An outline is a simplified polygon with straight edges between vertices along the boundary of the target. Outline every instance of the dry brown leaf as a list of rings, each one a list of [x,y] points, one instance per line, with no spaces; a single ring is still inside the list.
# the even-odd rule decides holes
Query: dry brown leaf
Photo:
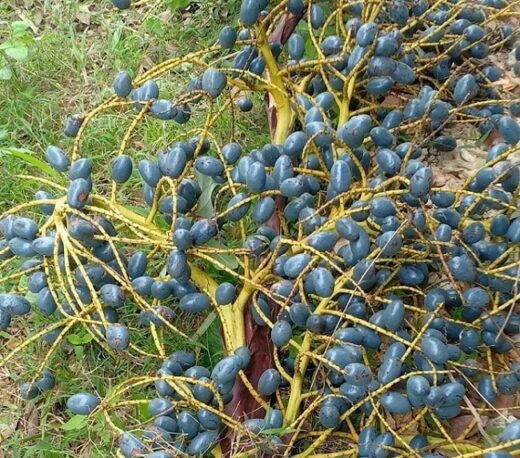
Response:
[[[470,414],[465,415],[460,415],[454,418],[449,420],[450,427],[448,431],[450,435],[453,439],[459,438],[467,429],[474,418],[474,416]],[[466,438],[470,437],[479,431],[476,423],[472,428],[470,432],[465,436]],[[479,420],[484,428],[487,424],[489,418],[485,416],[481,416]]]
[[[492,405],[498,409],[505,409],[504,414],[514,415],[520,419],[520,396],[518,393],[514,395],[505,395],[498,393],[496,402]]]

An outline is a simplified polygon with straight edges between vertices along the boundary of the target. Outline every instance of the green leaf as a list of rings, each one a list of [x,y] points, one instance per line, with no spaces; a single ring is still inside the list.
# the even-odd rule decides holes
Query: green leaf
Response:
[[[70,334],[67,336],[67,340],[73,345],[83,345],[91,342],[93,337],[89,334],[80,335],[76,334]]]
[[[151,16],[146,20],[146,26],[147,28],[151,33],[158,34],[158,35],[164,33],[164,25],[157,17]]]
[[[56,178],[59,176],[58,172],[51,167],[50,165],[34,156],[33,152],[25,149],[15,148],[9,148],[0,150],[0,155],[9,155],[17,158],[37,168],[46,174]]]
[[[84,354],[85,354],[84,347],[79,345],[77,345],[73,347],[75,356],[78,360],[83,358]]]
[[[491,133],[493,130],[494,129],[490,129],[487,131],[476,140],[475,145],[478,147],[482,146],[488,138]]]
[[[62,425],[61,428],[66,431],[78,431],[85,428],[87,425],[87,421],[88,417],[83,415],[74,415],[74,416],[70,418],[67,422]]]
[[[190,4],[191,0],[168,0],[168,4],[170,8],[177,9],[182,9],[186,7]]]
[[[267,435],[281,435],[293,433],[297,431],[296,429],[292,428],[286,428],[283,427],[279,428],[275,428],[265,429],[261,431],[262,434]]]
[[[309,58],[310,59],[315,59],[319,56],[318,55],[317,51],[311,39],[310,38],[305,41],[305,56]]]
[[[149,213],[149,209],[138,206],[130,205],[125,205],[124,207],[129,210],[130,210],[139,215],[145,217],[147,217]]]
[[[230,253],[209,253],[209,256],[223,264],[227,267],[232,270],[237,269],[239,265],[237,259],[235,255]],[[206,245],[211,247],[220,248],[225,249],[223,248],[227,248],[214,239],[211,239]]]
[[[27,446],[24,447],[24,458],[35,456],[46,456],[40,452],[50,451],[54,451],[53,445],[46,441],[42,440],[33,445]]]
[[[212,200],[212,194],[217,185],[212,178],[204,175],[197,171],[195,171],[195,176],[197,181],[202,189],[202,193],[197,205],[198,212],[202,217],[207,218],[214,216],[215,212]]]
[[[151,418],[151,415],[147,404],[144,404],[140,403],[136,405],[136,410],[135,415],[137,419],[138,420],[144,423],[145,422]]]
[[[6,65],[1,68],[0,69],[0,80],[7,81],[11,79],[13,75],[12,67],[10,65]]]
[[[20,35],[25,34],[29,27],[28,23],[24,21],[13,21],[10,25],[13,35]]]
[[[20,45],[16,46],[11,46],[4,49],[5,54],[9,57],[18,61],[23,61],[27,59],[29,54],[29,51],[27,46],[23,45]]]

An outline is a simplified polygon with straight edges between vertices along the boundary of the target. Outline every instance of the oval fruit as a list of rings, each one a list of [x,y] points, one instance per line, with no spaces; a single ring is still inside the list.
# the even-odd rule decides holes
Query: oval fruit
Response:
[[[266,369],[262,374],[259,379],[258,384],[258,392],[263,396],[269,396],[275,393],[279,386],[281,381],[281,377],[279,372],[275,369]]]
[[[89,393],[85,392],[81,392],[73,395],[67,400],[67,407],[73,414],[78,415],[88,415],[94,411],[99,405],[101,401],[98,397]]]

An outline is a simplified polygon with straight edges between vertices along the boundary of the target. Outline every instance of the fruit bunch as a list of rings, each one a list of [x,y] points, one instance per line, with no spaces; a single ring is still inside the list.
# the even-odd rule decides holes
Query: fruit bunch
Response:
[[[503,71],[489,62],[488,55],[513,47],[514,33],[506,18],[516,15],[516,2],[485,0],[481,3],[412,1],[342,2],[243,0],[240,10],[240,29],[224,26],[215,46],[163,62],[136,79],[123,70],[114,77],[114,95],[87,114],[68,118],[64,134],[74,140],[68,151],[49,145],[45,157],[62,179],[32,178],[42,186],[34,201],[9,209],[0,219],[2,282],[8,293],[0,295],[0,324],[3,331],[33,310],[42,326],[1,358],[5,365],[31,344],[41,341],[47,348],[38,371],[20,387],[23,397],[33,399],[55,386],[50,363],[68,332],[82,327],[109,359],[120,352],[159,361],[153,374],[125,379],[106,396],[85,391],[71,396],[66,405],[75,415],[102,415],[120,436],[119,454],[125,457],[216,456],[286,456],[311,457],[464,456],[507,457],[520,446],[520,420],[510,422],[496,439],[472,431],[482,415],[506,417],[495,403],[499,396],[517,396],[520,380],[515,336],[519,333],[520,217],[518,213],[520,101],[496,83]],[[113,111],[124,113],[129,125],[114,157],[95,167],[110,168],[111,184],[97,179],[92,161],[81,146],[82,136],[93,120]],[[488,139],[486,160],[451,189],[440,185],[433,166],[457,148],[457,130],[468,124]],[[138,161],[129,151],[141,124],[148,122],[172,123],[179,133],[176,141]],[[212,319],[219,322],[226,355],[213,366],[199,362],[196,337],[185,327],[189,318],[204,328]],[[265,105],[270,141],[254,145],[240,135],[239,119],[256,104]],[[115,418],[137,404],[147,404],[151,421],[130,425]],[[161,97],[161,83],[183,74],[197,75],[170,97]],[[141,180],[142,204],[138,209],[124,204],[129,180]],[[464,414],[474,416],[464,432],[453,438],[449,421]],[[170,351],[168,335],[181,336],[194,351]],[[143,339],[154,342],[156,355],[143,350]],[[232,119],[227,133],[219,126],[223,118]],[[27,276],[26,290],[17,280]]]

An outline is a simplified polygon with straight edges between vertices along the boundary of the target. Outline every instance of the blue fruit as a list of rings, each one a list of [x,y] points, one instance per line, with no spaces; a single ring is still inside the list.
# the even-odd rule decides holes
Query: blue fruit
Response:
[[[109,346],[120,351],[124,350],[129,347],[130,341],[130,336],[129,331],[127,327],[119,323],[115,323],[108,326],[106,332],[106,339]]]
[[[206,310],[210,307],[210,301],[207,295],[203,293],[191,293],[184,296],[179,303],[179,307],[184,311],[190,313],[199,313]]]
[[[281,381],[281,377],[279,372],[275,369],[266,369],[262,374],[259,379],[258,384],[258,391],[260,395],[265,396],[269,396],[275,393],[279,386]]]
[[[477,95],[479,88],[475,78],[472,74],[466,74],[458,79],[453,92],[454,99],[458,106],[467,103],[473,99]]]
[[[83,121],[83,117],[80,115],[73,115],[69,117],[68,117],[65,123],[64,130],[64,134],[69,137],[74,138],[77,136],[82,125]]]
[[[393,151],[387,148],[383,148],[378,151],[376,158],[379,166],[383,172],[389,175],[394,175],[398,173],[401,167],[401,160],[397,154]]]
[[[311,24],[314,29],[318,29],[321,28],[325,21],[325,15],[323,10],[321,6],[317,4],[313,3],[311,6],[310,15],[311,20]]]
[[[383,393],[380,398],[382,407],[389,413],[398,414],[404,414],[410,412],[412,407],[406,396],[394,391],[388,391],[390,392]]]
[[[59,148],[51,145],[46,149],[45,156],[48,163],[55,169],[60,172],[64,172],[68,170],[70,164],[69,160],[66,156],[65,152]]]
[[[369,133],[372,127],[372,123],[371,118],[367,115],[362,114],[351,117],[350,120],[340,126],[337,133],[339,138],[349,146],[352,148],[356,148],[362,145],[364,139]]]
[[[290,323],[284,320],[280,320],[274,323],[271,333],[271,339],[274,345],[278,347],[282,347],[286,345],[290,340],[292,336],[292,331]]]
[[[235,29],[229,26],[225,26],[221,31],[219,35],[219,42],[221,46],[225,49],[229,49],[233,47],[236,41],[237,37],[237,33]]]
[[[118,97],[125,98],[130,94],[133,88],[131,75],[125,71],[120,71],[116,76],[114,80],[113,85],[114,91]]]
[[[356,41],[359,46],[366,47],[370,45],[374,40],[377,34],[378,30],[378,24],[371,22],[362,25],[359,29],[356,34]]]
[[[244,26],[249,27],[253,25],[257,20],[262,9],[262,3],[257,0],[243,0],[241,6],[239,15],[240,19],[244,25]]]
[[[290,58],[296,60],[300,60],[304,56],[305,48],[305,42],[302,36],[296,33],[291,35],[288,41],[288,51]]]
[[[73,414],[78,415],[88,415],[94,411],[98,407],[100,403],[100,399],[96,396],[85,392],[72,395],[67,401],[67,407]]]
[[[449,358],[448,350],[446,345],[441,341],[434,337],[424,337],[421,342],[421,349],[427,358],[430,359],[433,363],[440,364],[444,364]]]

